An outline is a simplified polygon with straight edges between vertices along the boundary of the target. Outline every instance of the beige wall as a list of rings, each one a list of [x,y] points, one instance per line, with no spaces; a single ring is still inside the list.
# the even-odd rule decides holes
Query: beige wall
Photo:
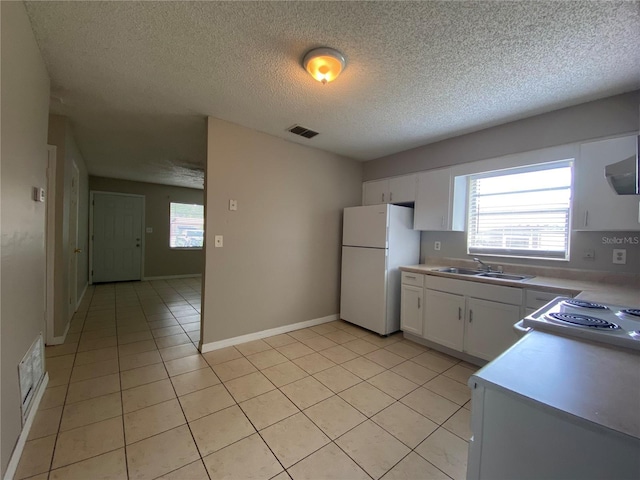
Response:
[[[392,155],[367,162],[364,166],[364,177],[365,181],[491,158],[538,149],[638,131],[639,127],[638,105],[640,101],[640,90],[630,93],[590,102],[490,128],[419,147]]]
[[[44,326],[45,292],[45,204],[32,201],[32,186],[46,187],[47,145],[47,130],[49,99],[49,78],[22,2],[0,2],[1,32],[1,221],[0,329],[1,375],[0,463],[3,477],[21,430],[20,398],[17,371],[18,363]]]
[[[69,264],[71,255],[77,255],[77,281],[74,287],[78,302],[88,283],[88,172],[82,155],[77,146],[69,120],[65,116],[55,115],[49,115],[49,123],[48,144],[56,146],[56,187],[55,226],[54,311],[54,336],[59,337],[63,336],[72,315],[75,311],[75,306],[70,303]],[[69,233],[71,177],[74,163],[78,169],[79,173],[78,230],[78,237],[77,248],[81,249],[81,253],[74,253],[70,251]]]
[[[361,195],[362,165],[356,161],[296,144],[213,118],[208,119],[208,153],[206,183],[206,213],[207,239],[202,343],[207,343],[339,313],[341,232],[343,207],[360,205]],[[224,248],[212,248],[215,234],[224,235]],[[238,211],[228,211],[229,198],[238,201]]]
[[[204,195],[203,190],[108,178],[89,176],[90,190],[97,191],[145,195],[145,226],[153,228],[153,233],[145,233],[144,277],[201,274],[204,266],[204,255],[203,250],[178,250],[169,248],[169,219],[171,202],[195,204],[203,205]]]

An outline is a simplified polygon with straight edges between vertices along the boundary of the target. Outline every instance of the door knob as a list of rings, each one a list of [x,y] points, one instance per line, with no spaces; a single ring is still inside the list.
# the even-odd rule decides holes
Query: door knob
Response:
[[[79,248],[75,248],[74,251],[74,253],[81,253],[82,251],[83,250]]]

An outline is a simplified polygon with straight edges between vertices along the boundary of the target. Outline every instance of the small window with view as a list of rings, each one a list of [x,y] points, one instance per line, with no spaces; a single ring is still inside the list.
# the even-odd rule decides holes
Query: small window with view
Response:
[[[170,203],[170,247],[178,249],[202,249],[204,242],[204,207],[201,205],[177,203]]]

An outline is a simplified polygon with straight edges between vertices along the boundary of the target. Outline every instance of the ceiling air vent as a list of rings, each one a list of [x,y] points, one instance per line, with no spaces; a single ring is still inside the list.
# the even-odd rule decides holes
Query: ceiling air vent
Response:
[[[290,132],[303,137],[310,139],[314,137],[320,133],[314,131],[298,125],[295,125],[288,129],[289,133]]]

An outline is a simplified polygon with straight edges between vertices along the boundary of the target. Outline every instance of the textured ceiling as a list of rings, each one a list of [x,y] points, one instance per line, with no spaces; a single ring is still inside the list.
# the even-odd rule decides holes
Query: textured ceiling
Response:
[[[180,185],[201,187],[206,151],[205,116],[210,115],[293,141],[364,161],[497,124],[640,88],[640,2],[389,2],[264,2],[27,2],[27,9],[52,80],[52,93],[63,101],[52,101],[52,110],[69,116],[91,174]],[[337,47],[347,58],[347,68],[339,79],[325,87],[312,79],[299,64],[306,51],[317,46]],[[312,141],[292,135],[285,130],[296,123],[320,132]]]

